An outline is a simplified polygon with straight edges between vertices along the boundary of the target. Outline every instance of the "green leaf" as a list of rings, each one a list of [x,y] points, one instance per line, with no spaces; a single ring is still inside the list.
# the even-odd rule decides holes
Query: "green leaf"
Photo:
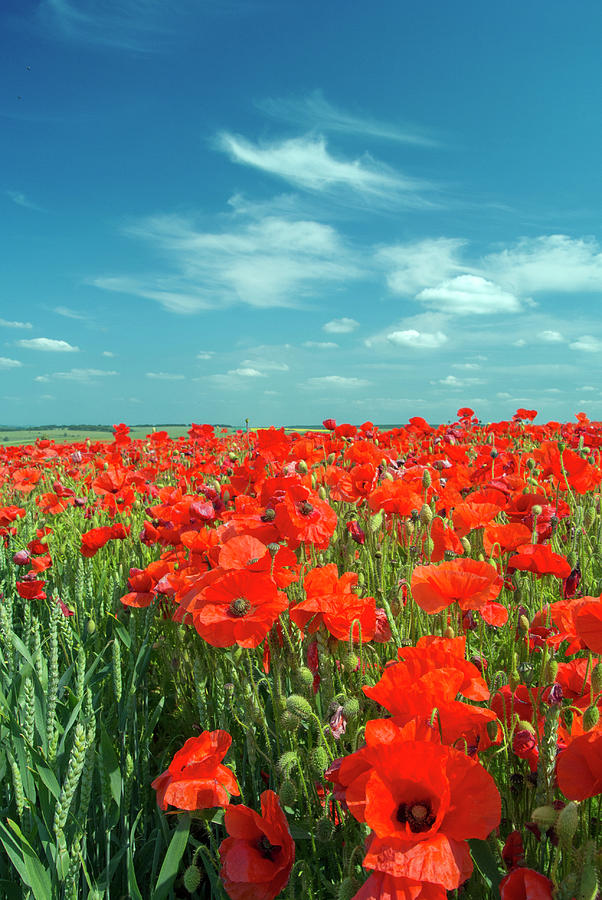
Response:
[[[18,825],[13,820],[7,819],[10,830],[0,821],[0,840],[22,880],[32,891],[36,900],[52,900],[52,888],[50,875],[21,831]]]
[[[502,873],[500,873],[497,860],[490,846],[487,841],[474,839],[468,841],[474,863],[488,886],[497,896],[498,887],[502,877]]]
[[[191,819],[189,814],[185,813],[180,816],[158,876],[151,900],[164,900],[168,897],[177,876],[180,864],[186,848],[190,831]]]
[[[136,878],[134,864],[133,852],[135,845],[135,830],[142,813],[142,809],[138,814],[131,829],[130,834],[127,851],[127,873],[129,897],[133,900],[143,900]]]
[[[109,784],[111,795],[119,808],[121,801],[121,790],[122,780],[119,761],[111,740],[104,724],[101,724],[101,739],[100,744],[103,766],[109,780]]]
[[[128,648],[126,649],[131,649],[131,636],[128,631],[120,621],[116,618],[111,617],[113,620],[113,626],[123,644]]]

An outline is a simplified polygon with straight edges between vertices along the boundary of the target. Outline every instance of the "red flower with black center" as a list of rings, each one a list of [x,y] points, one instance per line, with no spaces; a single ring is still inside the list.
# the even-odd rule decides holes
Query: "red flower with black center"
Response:
[[[295,845],[292,839],[286,818],[280,807],[277,795],[269,789],[261,794],[261,815],[243,805],[227,806],[224,823],[229,836],[221,844],[219,850],[221,862],[220,876],[227,894],[233,900],[274,900],[287,884],[295,857]]]
[[[412,577],[411,586],[413,599],[423,610],[430,614],[440,612],[456,600],[462,611],[476,609],[496,599],[503,587],[503,580],[494,567],[485,562],[467,558],[453,560],[435,565],[415,567]]]
[[[337,565],[333,563],[326,566],[313,569],[305,576],[304,585],[307,599],[290,609],[290,618],[301,629],[307,628],[308,633],[314,633],[322,623],[332,635],[340,640],[348,640],[354,621],[354,640],[359,638],[358,620],[361,626],[361,640],[365,641],[373,639],[376,628],[376,610],[374,597],[361,598],[351,590],[357,585],[358,577],[356,573],[346,572],[339,579]]]
[[[237,644],[242,647],[250,648],[257,647],[265,637],[277,618],[288,606],[288,599],[286,594],[278,590],[271,578],[264,574],[256,574],[245,569],[229,571],[204,590],[201,604],[193,612],[194,628],[212,646],[227,647]]]

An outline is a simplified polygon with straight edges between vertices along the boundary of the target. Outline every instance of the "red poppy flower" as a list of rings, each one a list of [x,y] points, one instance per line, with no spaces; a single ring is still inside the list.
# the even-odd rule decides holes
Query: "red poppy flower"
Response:
[[[155,779],[151,785],[157,792],[157,803],[161,809],[166,810],[169,804],[179,809],[192,811],[228,805],[230,795],[238,796],[240,792],[232,771],[221,763],[231,744],[232,738],[226,731],[217,730],[212,732],[203,732],[200,736],[189,738],[181,749],[175,755],[167,770]]]
[[[518,830],[514,830],[507,836],[502,852],[502,858],[507,869],[512,869],[524,862],[524,846],[521,834]]]
[[[295,845],[292,839],[286,818],[280,807],[277,795],[269,789],[261,794],[261,815],[243,805],[227,806],[224,823],[229,836],[221,844],[219,850],[221,862],[220,874],[224,888],[231,900],[274,900],[287,884],[295,857]]]
[[[414,569],[411,583],[412,595],[417,604],[428,613],[437,613],[449,606],[452,602],[457,601],[461,610],[477,609],[485,603],[495,600],[503,587],[503,580],[490,564],[468,558],[448,561],[438,565],[420,566]]]
[[[23,508],[16,506],[0,507],[0,527],[5,527],[12,523],[16,518],[25,516],[26,510]]]
[[[111,538],[111,526],[102,526],[94,528],[89,531],[82,534],[81,539],[81,555],[87,558],[93,557]]]
[[[278,589],[270,577],[263,574],[253,574],[246,570],[230,570],[204,590],[201,605],[193,611],[194,626],[200,635],[212,646],[227,647],[236,643],[242,647],[257,647],[265,637],[277,618],[288,606],[288,597]]]
[[[372,640],[376,629],[376,614],[375,599],[371,597],[361,598],[351,590],[358,583],[358,574],[349,572],[345,573],[339,579],[337,565],[333,563],[326,566],[316,568],[307,573],[304,580],[304,589],[308,598],[290,609],[290,618],[301,630],[308,626],[308,633],[314,633],[322,623],[332,635],[340,640],[348,640],[352,624],[356,620],[360,621],[362,641]],[[358,638],[359,629],[354,626],[354,639]]]
[[[395,876],[437,885],[448,890],[456,888],[472,873],[472,862],[467,841],[471,838],[485,839],[500,822],[501,802],[494,780],[484,768],[461,752],[433,741],[415,739],[417,727],[414,721],[401,730],[385,720],[368,722],[365,733],[366,747],[351,756],[360,756],[360,766],[355,772],[343,763],[338,773],[339,782],[351,773],[352,780],[346,784],[346,800],[353,815],[374,831],[363,863],[364,867]],[[479,797],[478,806],[472,801],[475,796]]]
[[[518,522],[517,523],[499,524],[492,523],[486,526],[483,533],[483,546],[486,555],[498,557],[499,555],[510,551],[514,551],[521,545],[529,543],[531,539],[531,531],[527,526]]]
[[[396,877],[380,872],[374,872],[351,900],[447,900],[448,895],[445,889],[438,885],[415,881],[401,877]]]
[[[499,887],[501,900],[553,900],[553,883],[545,876],[531,869],[520,867],[514,869],[501,880]]]
[[[558,784],[563,794],[570,800],[579,801],[602,794],[602,724],[593,729],[572,739],[565,750],[557,758],[557,774]]]
[[[518,547],[518,553],[510,558],[508,562],[508,571],[519,570],[532,572],[539,577],[546,574],[550,574],[563,579],[570,575],[571,566],[563,556],[552,551],[549,545],[541,545],[525,544]]]
[[[464,549],[459,538],[453,529],[445,526],[443,520],[439,517],[435,517],[432,522],[430,532],[430,536],[433,543],[433,548],[430,559],[432,563],[441,562],[444,558],[445,552],[448,551],[460,555],[464,554]]]
[[[327,502],[323,501],[313,492],[299,482],[288,487],[282,500],[275,507],[275,523],[281,533],[285,537],[291,550],[295,550],[302,544],[312,544],[320,549],[326,549],[335,530],[338,521],[336,513]]]
[[[585,602],[577,608],[574,614],[575,627],[578,635],[585,646],[594,653],[602,654],[602,595],[597,599],[593,599],[585,598],[590,602]]]
[[[45,581],[30,580],[16,581],[17,592],[21,598],[30,600],[39,599],[45,599],[46,595],[43,589],[46,583]]]
[[[500,511],[500,506],[496,504],[484,502],[472,502],[468,501],[459,505],[454,509],[453,516],[454,528],[459,537],[463,537],[468,534],[471,530],[481,528],[489,524]]]
[[[414,509],[420,509],[423,503],[422,497],[411,487],[401,480],[393,481],[386,480],[368,495],[368,504],[373,513],[381,509],[386,513],[395,514],[402,516],[409,516]]]
[[[437,668],[451,668],[462,671],[464,678],[458,689],[458,693],[469,699],[476,700],[486,700],[490,697],[487,685],[478,669],[473,663],[466,660],[466,637],[445,638],[427,635],[420,638],[415,647],[403,647],[398,650],[398,658],[408,661],[412,660],[421,662],[424,673]]]

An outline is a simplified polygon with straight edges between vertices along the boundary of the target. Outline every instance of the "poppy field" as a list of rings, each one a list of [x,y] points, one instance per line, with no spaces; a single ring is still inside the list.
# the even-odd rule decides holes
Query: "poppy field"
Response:
[[[168,900],[174,898],[361,900],[596,900],[602,880],[602,661],[602,425],[579,412],[574,422],[535,424],[536,412],[520,408],[511,420],[484,425],[465,407],[452,424],[432,426],[419,417],[390,430],[325,421],[322,429],[300,433],[276,428],[232,432],[197,424],[176,440],[161,430],[133,440],[126,425],[114,425],[113,440],[0,446],[0,897],[19,900]]]

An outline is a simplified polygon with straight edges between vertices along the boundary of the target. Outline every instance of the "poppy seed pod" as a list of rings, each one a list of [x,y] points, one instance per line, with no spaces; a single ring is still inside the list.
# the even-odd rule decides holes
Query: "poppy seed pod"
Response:
[[[555,825],[559,813],[550,805],[544,805],[533,810],[531,814],[531,821],[535,823],[542,831],[547,831]]]
[[[583,728],[585,732],[591,731],[599,723],[600,715],[597,705],[592,705],[586,709],[583,715]]]
[[[419,515],[420,520],[423,525],[428,526],[432,522],[433,518],[433,513],[430,507],[426,504],[424,504],[421,509]]]
[[[602,663],[599,662],[593,667],[591,677],[591,683],[593,691],[597,694],[602,692]]]

